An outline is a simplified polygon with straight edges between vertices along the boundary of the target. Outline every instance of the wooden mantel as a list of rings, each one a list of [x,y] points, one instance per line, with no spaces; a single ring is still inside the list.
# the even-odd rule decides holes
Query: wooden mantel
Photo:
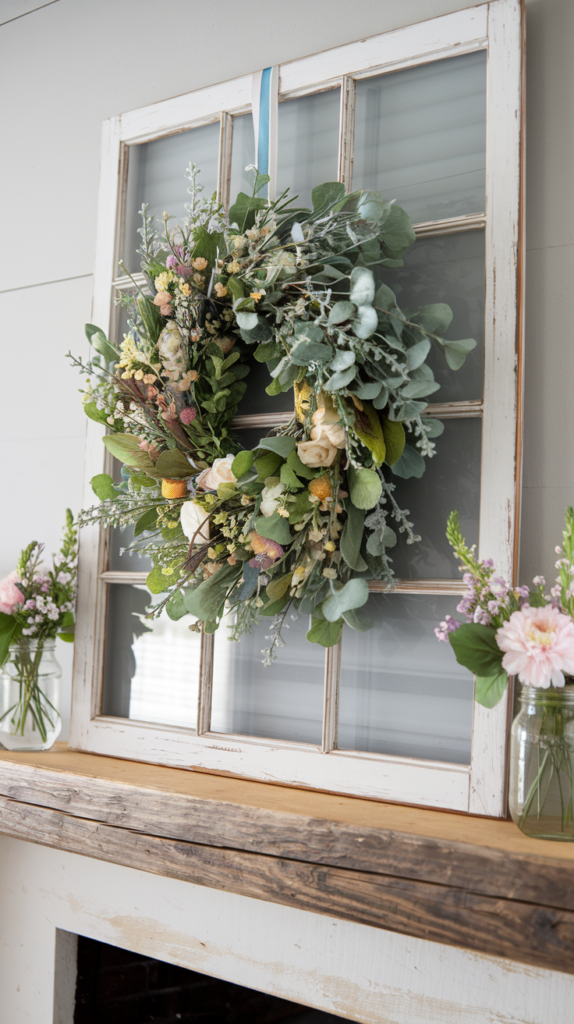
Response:
[[[0,832],[20,839],[215,888],[565,972],[574,973],[574,844],[527,839],[512,823],[355,799],[69,751],[65,744],[57,744],[52,751],[40,754],[0,752]]]

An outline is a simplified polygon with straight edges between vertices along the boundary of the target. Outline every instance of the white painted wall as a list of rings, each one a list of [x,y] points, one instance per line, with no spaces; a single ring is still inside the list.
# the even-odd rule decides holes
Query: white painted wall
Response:
[[[0,0],[1,161],[0,330],[1,355],[0,446],[2,485],[0,508],[0,578],[13,567],[17,551],[33,537],[46,541],[48,552],[57,546],[65,507],[80,508],[84,427],[77,378],[63,357],[67,349],[84,350],[82,324],[89,319],[101,120],[114,114],[333,46],[472,5],[455,0],[285,0],[205,3],[193,0],[61,0],[43,5],[25,0]],[[524,580],[542,569],[550,577],[565,504],[574,500],[574,353],[571,298],[574,273],[574,64],[571,58],[574,24],[573,0],[528,0],[528,152],[525,443],[522,558]],[[52,1021],[45,998],[51,979],[55,927],[74,929],[122,943],[122,934],[112,919],[119,913],[132,918],[131,947],[170,959],[166,929],[179,928],[186,900],[212,901],[218,925],[242,900],[2,839],[0,843],[0,923],[3,954],[0,958],[2,1011],[10,1023]],[[335,971],[348,972],[382,1010],[367,1009],[361,1020],[424,1022],[548,1021],[569,1018],[560,1008],[563,992],[572,997],[572,981],[559,974],[549,999],[549,973],[518,969],[512,975],[482,958],[339,923],[332,928],[350,942]],[[292,949],[293,965],[283,994],[297,990],[308,966]],[[450,984],[469,1005],[480,1009],[452,1011],[442,997]],[[419,993],[424,1010],[404,1010],[403,984]],[[60,644],[69,700],[71,650]],[[271,905],[255,903],[257,913],[272,919]],[[277,923],[298,912],[274,908]],[[355,941],[365,953],[351,967]],[[253,984],[247,967],[239,980]],[[366,947],[356,937],[370,933]],[[180,934],[189,936],[189,919]]]

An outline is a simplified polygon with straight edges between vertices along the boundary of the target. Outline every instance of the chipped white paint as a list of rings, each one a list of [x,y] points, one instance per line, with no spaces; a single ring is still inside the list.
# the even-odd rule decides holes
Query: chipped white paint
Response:
[[[3,1024],[51,1024],[57,929],[93,938],[320,1009],[363,1024],[567,1024],[574,1001],[574,976],[526,966],[328,917],[147,874],[0,836],[0,984]],[[73,1024],[62,1015],[56,1024]]]
[[[517,0],[494,1],[287,63],[279,67],[279,90],[283,96],[315,91],[344,80],[341,128],[340,175],[350,180],[352,160],[344,130],[349,127],[354,79],[482,48],[488,48],[487,210],[485,215],[420,225],[422,235],[483,227],[487,229],[487,275],[484,403],[456,403],[435,408],[451,418],[483,415],[483,447],[480,550],[493,558],[505,575],[511,575],[516,521],[515,496],[516,428],[516,260],[518,240],[521,54],[520,41],[521,12]],[[195,766],[269,781],[498,816],[503,814],[507,708],[503,704],[493,711],[476,708],[471,767],[331,749],[334,745],[339,658],[327,658],[324,747],[209,733],[211,696],[210,641],[204,642],[199,704],[199,735],[193,731],[100,716],[106,582],[120,580],[119,574],[105,574],[105,538],[95,529],[82,531],[79,616],[70,743],[78,749],[188,768]],[[94,322],[111,327],[111,297],[121,233],[127,145],[218,119],[225,144],[219,170],[220,188],[225,199],[228,177],[230,115],[250,103],[250,75],[109,119],[104,125],[94,301]],[[106,466],[100,427],[90,421],[86,459],[86,483]],[[458,593],[459,581],[401,581],[400,590],[415,593]]]

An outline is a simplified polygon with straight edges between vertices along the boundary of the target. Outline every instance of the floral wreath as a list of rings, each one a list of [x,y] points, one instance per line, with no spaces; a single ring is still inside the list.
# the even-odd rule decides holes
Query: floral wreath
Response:
[[[256,173],[252,196],[240,192],[226,219],[216,199],[203,200],[194,164],[187,169],[190,199],[184,224],[171,230],[167,214],[161,234],[143,205],[140,254],[147,287],[120,297],[128,312],[128,330],[118,350],[94,324],[85,328],[95,354],[88,362],[69,356],[91,379],[83,405],[88,416],[109,428],[103,444],[123,464],[121,485],[102,473],[91,482],[101,504],[80,514],[80,522],[135,528],[131,549],[151,557],[153,567],[146,581],[152,594],[166,594],[149,615],[195,616],[191,629],[217,630],[227,608],[234,610],[232,640],[253,629],[260,616],[272,616],[267,664],[282,644],[281,629],[289,612],[312,616],[307,639],[329,648],[340,640],[344,623],[358,631],[373,625],[360,611],[368,600],[370,579],[393,589],[391,550],[402,532],[410,545],[420,539],[395,497],[395,478],[421,477],[444,425],[425,414],[429,396],[440,388],[426,360],[433,344],[441,349],[451,370],[460,368],[476,341],[444,339],[453,313],[441,302],[406,314],[380,273],[403,265],[402,257],[416,239],[407,212],[375,192],[359,191],[347,196],[341,183],[326,183],[312,190],[313,210],[297,208],[287,192],[271,203],[258,195],[270,178]],[[290,423],[261,438],[255,450],[243,450],[231,427],[253,358],[270,370],[269,396],[294,390],[294,414]]]

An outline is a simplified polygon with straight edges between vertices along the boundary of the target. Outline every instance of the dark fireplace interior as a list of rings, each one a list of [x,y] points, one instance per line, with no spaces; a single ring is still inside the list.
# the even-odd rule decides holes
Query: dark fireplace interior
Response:
[[[277,1021],[286,1024],[340,1024],[341,1018],[279,998],[87,938],[78,936],[78,964],[74,1024],[224,1024],[272,1024]]]

